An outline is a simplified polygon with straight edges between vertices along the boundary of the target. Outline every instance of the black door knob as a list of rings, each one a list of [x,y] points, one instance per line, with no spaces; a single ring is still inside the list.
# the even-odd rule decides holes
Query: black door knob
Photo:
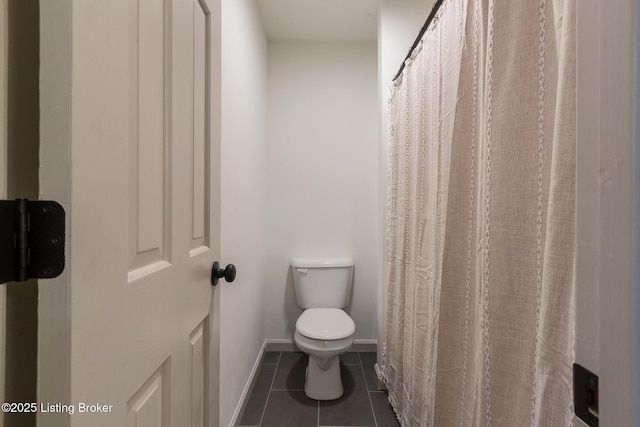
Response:
[[[213,286],[217,285],[219,279],[224,277],[225,281],[230,282],[234,282],[236,275],[236,268],[233,264],[229,264],[222,270],[218,261],[214,261],[212,268],[211,277],[211,282]]]

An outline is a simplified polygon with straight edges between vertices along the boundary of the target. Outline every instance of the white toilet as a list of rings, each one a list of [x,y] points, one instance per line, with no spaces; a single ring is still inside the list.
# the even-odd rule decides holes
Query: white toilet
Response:
[[[355,329],[355,324],[348,314],[342,310],[350,301],[353,274],[353,260],[349,258],[294,258],[291,262],[295,291],[298,305],[305,310],[297,320],[294,338],[298,348],[309,355],[309,359],[305,382],[305,393],[309,398],[319,400],[330,400],[337,399],[344,393],[340,374],[339,355],[347,351],[352,346]]]

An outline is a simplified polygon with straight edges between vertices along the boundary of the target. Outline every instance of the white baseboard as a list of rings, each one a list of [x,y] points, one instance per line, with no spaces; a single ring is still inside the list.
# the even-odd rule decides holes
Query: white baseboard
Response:
[[[259,352],[251,371],[247,382],[242,392],[239,400],[230,422],[229,427],[234,427],[238,425],[240,420],[240,417],[243,413],[249,396],[250,396],[256,381],[258,372],[265,352],[267,348],[267,341],[265,340]]]
[[[269,351],[299,351],[299,350],[292,339],[266,339],[266,350]]]
[[[299,351],[293,339],[267,339],[266,344],[266,351]],[[377,348],[377,339],[355,339],[350,351],[369,352],[375,352]]]
[[[350,351],[367,352],[377,352],[377,339],[355,339]]]

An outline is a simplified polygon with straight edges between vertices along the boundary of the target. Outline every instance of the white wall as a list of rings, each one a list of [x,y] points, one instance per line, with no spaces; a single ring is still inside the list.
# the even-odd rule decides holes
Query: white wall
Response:
[[[379,165],[379,176],[380,202],[378,206],[380,219],[379,232],[381,236],[380,250],[378,254],[377,313],[378,362],[381,362],[381,356],[382,346],[385,341],[386,303],[386,296],[388,272],[386,254],[386,242],[384,234],[386,229],[386,211],[388,156],[389,141],[388,136],[389,122],[387,104],[389,86],[428,16],[435,1],[431,0],[382,0],[379,14],[378,55],[379,89],[378,87],[380,124]]]
[[[234,263],[237,268],[237,278],[232,284],[221,281],[221,296],[220,371],[220,426],[229,426],[240,402],[251,372],[265,339],[264,315],[264,285],[263,272],[265,248],[265,234],[264,207],[266,80],[267,43],[254,0],[222,0],[222,110],[221,231],[221,264]]]
[[[301,311],[297,306],[289,266],[292,256],[352,256],[355,260],[354,291],[351,306],[347,308],[356,325],[356,340],[374,340],[376,336],[376,292],[379,231],[378,224],[377,116],[376,87],[376,43],[291,43],[269,43],[267,186],[267,262],[265,271],[267,336],[270,342],[292,342],[295,322]]]
[[[632,239],[638,220],[634,207],[634,170],[637,166],[634,162],[633,132],[634,128],[634,45],[634,0],[619,1],[612,9],[598,0],[584,0],[577,9],[577,200],[576,223],[577,228],[576,253],[576,361],[599,376],[599,424],[606,426],[637,426],[633,378],[633,368],[638,366],[632,345],[637,342],[633,323],[634,297],[633,281],[638,257]],[[574,425],[583,426],[587,425],[576,418]]]

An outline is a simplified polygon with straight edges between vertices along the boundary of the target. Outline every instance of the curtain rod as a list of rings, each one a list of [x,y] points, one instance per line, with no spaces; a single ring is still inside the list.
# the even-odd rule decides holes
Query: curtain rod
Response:
[[[444,0],[437,0],[433,6],[431,11],[427,19],[421,29],[418,35],[410,49],[407,55],[403,61],[397,73],[391,81],[395,81],[401,74],[404,69],[406,61],[410,58],[413,52],[418,45],[424,34],[428,28]]]

